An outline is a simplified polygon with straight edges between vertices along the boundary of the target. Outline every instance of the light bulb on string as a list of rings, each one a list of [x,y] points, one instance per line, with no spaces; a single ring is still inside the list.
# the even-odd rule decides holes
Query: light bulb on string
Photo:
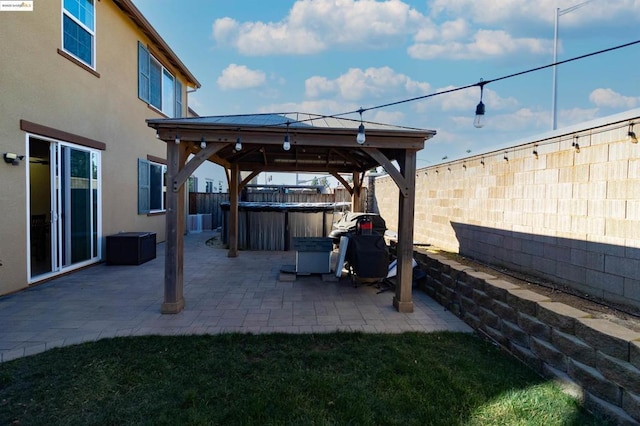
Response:
[[[285,151],[289,151],[291,147],[289,133],[289,127],[290,123],[291,122],[287,121],[287,132],[284,138],[283,147],[283,148]]]
[[[633,125],[635,124],[631,122],[629,125],[629,127],[627,137],[627,141],[634,144],[638,143],[638,139],[636,134],[633,130]]]
[[[360,120],[361,122],[358,128],[357,139],[356,137],[356,142],[361,145],[365,143],[366,139],[365,131],[365,127],[362,120],[362,114],[364,111],[361,107],[358,112],[360,113]]]
[[[480,97],[480,101],[477,106],[476,109],[475,117],[473,125],[477,128],[482,128],[484,125],[485,106],[482,101],[483,95],[483,88],[485,83],[481,78],[479,84],[481,92]]]
[[[204,136],[203,138],[202,136],[200,145],[201,149],[205,149],[207,145]]]
[[[242,150],[242,145],[240,137],[238,137],[236,141],[235,148],[235,150],[239,152],[240,151]]]

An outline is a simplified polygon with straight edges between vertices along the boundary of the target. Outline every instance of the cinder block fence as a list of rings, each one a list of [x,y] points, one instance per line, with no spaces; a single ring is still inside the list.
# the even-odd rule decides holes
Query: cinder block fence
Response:
[[[640,308],[640,143],[634,143],[627,137],[630,131],[640,135],[640,108],[624,113],[556,131],[514,146],[418,170],[416,175],[415,240],[492,264],[499,265],[554,281],[595,297]],[[398,191],[390,177],[382,177],[375,181],[376,203],[389,228],[397,231]]]

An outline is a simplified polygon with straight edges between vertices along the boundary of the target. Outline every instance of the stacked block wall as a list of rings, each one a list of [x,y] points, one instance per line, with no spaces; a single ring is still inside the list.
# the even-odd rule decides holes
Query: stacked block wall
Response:
[[[420,266],[427,274],[427,278],[421,285],[423,290],[474,328],[494,341],[542,375],[556,381],[567,391],[576,397],[589,409],[611,419],[622,425],[635,425],[640,423],[640,333],[606,320],[593,318],[590,314],[562,303],[554,302],[540,294],[485,273],[476,271],[436,254],[415,253]]]

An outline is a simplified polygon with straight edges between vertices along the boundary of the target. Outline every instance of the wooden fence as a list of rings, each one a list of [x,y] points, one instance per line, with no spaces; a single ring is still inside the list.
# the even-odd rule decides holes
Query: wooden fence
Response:
[[[294,203],[322,203],[351,202],[351,197],[347,190],[336,189],[333,194],[323,194],[303,192],[290,192],[286,193],[282,192],[250,191],[242,194],[242,201],[253,202]],[[222,226],[223,220],[223,215],[220,205],[223,202],[229,202],[229,193],[205,193],[191,192],[189,195],[189,207],[188,214],[192,215],[199,214],[212,214],[211,226],[214,229]],[[363,195],[360,199],[363,204],[361,210],[364,211],[366,196],[365,188],[363,188]]]

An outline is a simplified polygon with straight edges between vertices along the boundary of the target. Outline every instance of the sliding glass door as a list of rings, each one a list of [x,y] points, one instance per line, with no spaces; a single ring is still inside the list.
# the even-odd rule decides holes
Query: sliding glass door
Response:
[[[31,279],[36,280],[50,275],[97,261],[100,257],[100,156],[98,151],[55,141],[47,141],[31,137],[30,142],[30,185],[31,189],[30,202],[31,228]],[[49,203],[37,197],[49,196]]]

